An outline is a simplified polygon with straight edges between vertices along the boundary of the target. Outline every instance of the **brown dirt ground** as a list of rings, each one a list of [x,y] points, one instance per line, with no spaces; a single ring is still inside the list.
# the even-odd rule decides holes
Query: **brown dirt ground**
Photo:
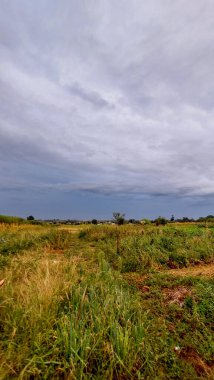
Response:
[[[190,276],[199,276],[210,277],[214,277],[214,263],[209,263],[211,264],[206,264],[194,266],[186,267],[188,268],[172,269],[168,270],[163,272],[163,273],[168,274],[175,276],[183,276],[181,277]]]
[[[64,250],[62,249],[57,249],[56,247],[56,249],[49,247],[45,247],[44,250],[45,253],[51,254],[55,254],[60,255],[64,254]]]
[[[191,266],[186,268],[182,268],[165,270],[164,271],[160,270],[160,273],[175,276],[179,276],[183,277],[188,276],[196,276],[211,277],[209,278],[214,277],[214,264],[213,262],[208,264],[203,264],[195,266]],[[137,273],[127,273],[123,274],[123,278],[127,280],[130,285],[132,284],[136,284],[140,286],[142,286],[143,281],[149,276],[147,275],[143,276]]]
[[[186,287],[182,286],[176,286],[178,287],[168,288],[164,288],[162,291],[163,294],[166,302],[169,304],[177,304],[182,307],[184,305],[185,299],[186,297],[192,295],[191,290]]]
[[[196,371],[199,376],[207,375],[210,379],[213,379],[214,371],[214,361],[213,361],[210,363],[207,362],[203,360],[195,350],[191,347],[186,347],[185,349],[181,349],[181,350],[178,354],[180,357],[186,361],[190,362],[194,367]]]

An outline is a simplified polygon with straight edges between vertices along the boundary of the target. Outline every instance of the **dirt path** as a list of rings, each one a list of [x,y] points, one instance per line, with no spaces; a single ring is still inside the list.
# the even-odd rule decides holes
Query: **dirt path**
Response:
[[[199,276],[210,277],[214,277],[214,263],[210,263],[210,264],[197,265],[197,266],[185,268],[175,269],[171,269],[163,272],[163,273],[168,274],[175,276],[184,276],[182,277],[189,276]]]
[[[195,266],[191,266],[187,268],[174,269],[164,270],[160,270],[159,273],[162,274],[170,275],[179,277],[194,276],[199,276],[203,277],[210,278],[214,277],[214,262],[213,262],[209,264],[203,264]],[[142,275],[138,273],[134,272],[136,273],[124,273],[122,277],[127,280],[128,283],[133,284],[137,284],[138,288],[144,291],[148,291],[147,286],[143,286],[143,282],[150,276],[148,274]]]
[[[65,231],[69,233],[73,233],[74,234],[80,232],[81,228],[82,227],[73,227],[75,228],[71,227],[72,228],[66,227],[58,227],[58,230]]]

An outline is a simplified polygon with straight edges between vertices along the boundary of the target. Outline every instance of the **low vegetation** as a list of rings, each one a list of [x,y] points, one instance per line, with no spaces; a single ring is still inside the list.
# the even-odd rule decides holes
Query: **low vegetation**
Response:
[[[0,224],[0,244],[1,264],[0,291],[1,302],[0,327],[1,331],[0,378],[5,379],[133,379],[214,379],[214,346],[213,331],[214,309],[214,280],[203,268],[213,267],[213,253],[214,231],[212,225],[196,224],[138,225],[99,225],[71,227],[24,224]],[[202,268],[194,273],[193,268]]]
[[[20,217],[10,216],[4,215],[0,215],[0,223],[5,223],[3,224],[7,223],[10,224],[17,223],[15,224],[19,223],[21,223],[25,220],[24,219]]]

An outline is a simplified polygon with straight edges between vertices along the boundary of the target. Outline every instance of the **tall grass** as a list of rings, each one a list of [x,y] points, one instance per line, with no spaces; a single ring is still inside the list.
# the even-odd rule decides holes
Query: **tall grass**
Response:
[[[196,265],[202,262],[207,263],[213,261],[214,257],[213,249],[214,237],[214,232],[212,228],[206,228],[195,225],[176,227],[173,226],[157,227],[146,226],[142,227],[122,226],[118,228],[114,226],[102,227],[97,226],[92,229],[85,230],[83,238],[90,240],[98,243],[100,248],[105,254],[106,259],[110,262],[113,268],[124,272],[149,270],[149,268],[155,270],[163,267],[175,268],[184,267],[190,265]]]
[[[1,304],[0,323],[1,332],[0,355],[0,375],[2,379],[98,379],[122,380],[127,379],[211,379],[212,358],[214,354],[212,334],[213,308],[213,280],[189,279],[181,280],[154,273],[149,275],[152,265],[162,265],[158,253],[162,260],[167,255],[178,251],[185,242],[190,253],[197,245],[202,249],[202,241],[207,244],[205,250],[210,249],[209,245],[212,234],[201,229],[181,230],[162,228],[138,229],[103,227],[97,226],[80,235],[57,229],[37,226],[25,228],[15,226],[8,230],[4,228],[1,233],[11,237],[13,244],[35,237],[33,244],[3,257],[10,257],[10,263],[2,268],[1,275],[6,281],[0,289]],[[122,272],[133,271],[127,264],[130,260],[141,270],[147,268],[146,279],[125,276]],[[181,288],[189,291],[180,304],[172,302],[164,294],[172,296]],[[148,255],[146,260],[143,255],[144,251]],[[187,352],[191,352],[191,357],[187,357]]]
[[[64,261],[49,260],[40,253],[39,261],[33,253],[19,257],[18,261],[14,259],[6,273],[7,279],[7,284],[2,295],[2,309],[1,318],[3,343],[1,360],[2,366],[2,376],[18,376],[23,379],[31,376],[45,378],[53,378],[67,373],[74,379],[93,377],[93,372],[110,379],[121,374],[130,377],[139,355],[145,328],[140,306],[139,299],[122,286],[114,277],[106,262],[100,262],[100,269],[95,276],[88,271],[88,265],[84,268],[80,257],[78,261],[71,258]]]
[[[48,249],[50,247],[55,250],[64,249],[69,246],[69,235],[63,231],[59,231],[53,227],[48,227],[29,225],[20,225],[14,224],[12,225],[1,225],[0,230],[0,268],[7,264],[12,255],[31,249],[37,250],[41,247]]]

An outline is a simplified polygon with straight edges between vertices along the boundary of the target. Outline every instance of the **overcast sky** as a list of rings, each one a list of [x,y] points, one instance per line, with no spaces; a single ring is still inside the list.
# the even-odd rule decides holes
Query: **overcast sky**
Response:
[[[155,217],[159,215],[180,217],[185,216],[200,216],[214,213],[214,9],[214,0],[146,0],[20,0],[16,1],[0,0],[0,213],[25,216],[32,214],[39,218],[59,217],[64,218],[111,218],[113,210],[123,212],[130,218]]]

